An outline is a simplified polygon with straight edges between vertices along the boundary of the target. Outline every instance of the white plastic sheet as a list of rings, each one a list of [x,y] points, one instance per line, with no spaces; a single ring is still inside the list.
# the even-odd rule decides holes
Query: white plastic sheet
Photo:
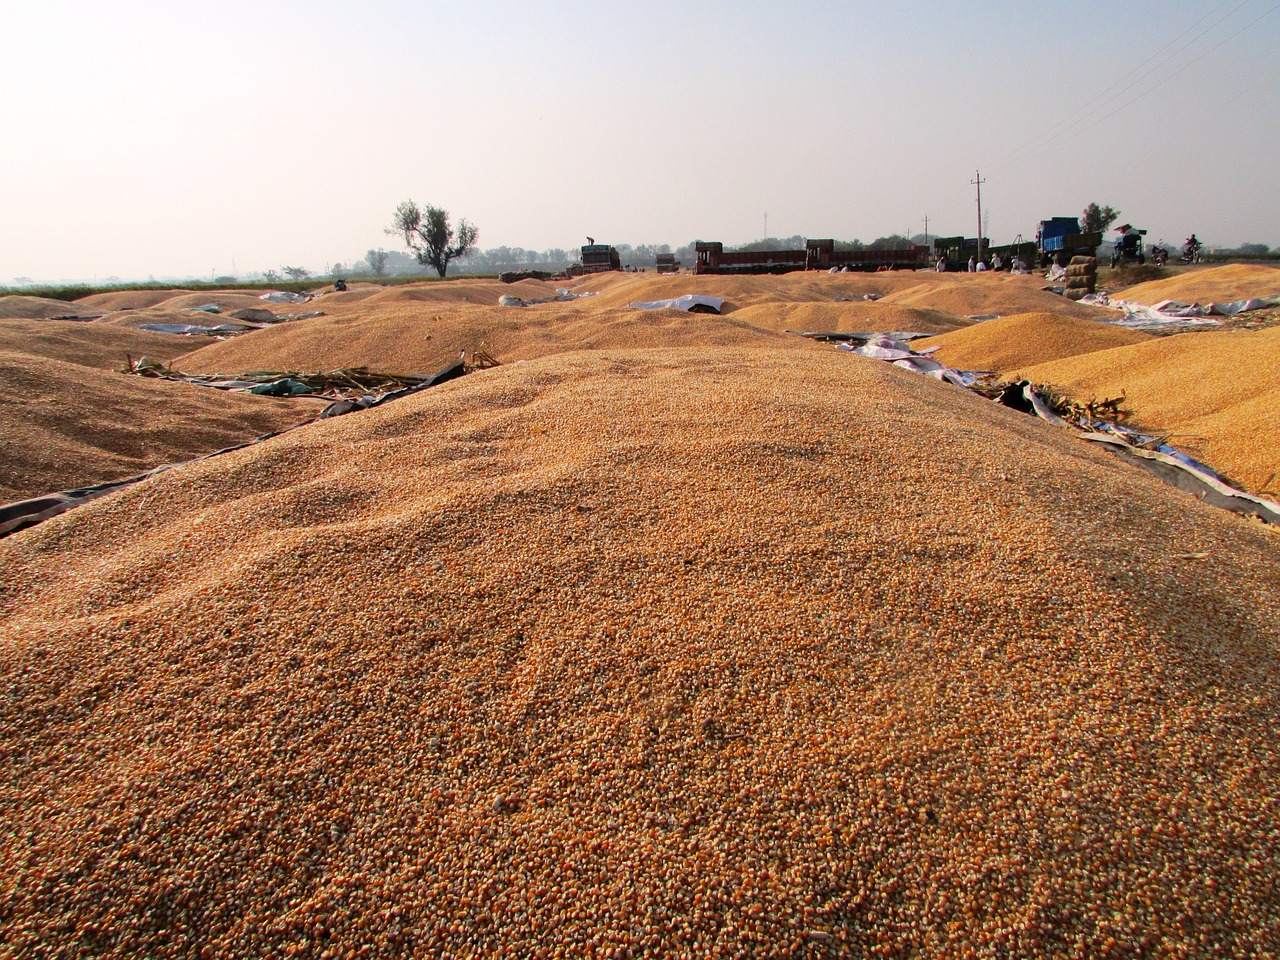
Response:
[[[724,298],[699,295],[684,295],[673,299],[647,302],[632,302],[627,305],[631,308],[640,309],[658,309],[671,308],[680,310],[689,311],[698,306],[708,307],[717,314],[721,312],[724,302]]]

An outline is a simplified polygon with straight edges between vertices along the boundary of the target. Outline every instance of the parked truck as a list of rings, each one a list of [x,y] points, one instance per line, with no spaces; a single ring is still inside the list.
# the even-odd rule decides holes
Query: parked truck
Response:
[[[1098,232],[1081,233],[1078,217],[1053,217],[1048,220],[1040,222],[1037,234],[1037,248],[1039,252],[1040,264],[1043,268],[1056,261],[1065,267],[1073,256],[1096,256],[1097,250],[1102,241],[1102,235]]]
[[[582,273],[587,274],[621,270],[621,262],[617,249],[611,245],[594,243],[581,246],[581,255]]]

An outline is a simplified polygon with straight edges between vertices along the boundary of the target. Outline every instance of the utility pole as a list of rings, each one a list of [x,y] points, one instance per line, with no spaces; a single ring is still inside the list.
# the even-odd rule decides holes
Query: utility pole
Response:
[[[978,261],[982,259],[982,236],[981,189],[981,185],[987,181],[980,177],[980,172],[975,170],[975,178],[971,183],[975,185],[977,189],[977,210],[978,218],[977,257]]]
[[[768,225],[767,227],[768,219],[768,215],[766,211],[764,214],[764,235],[763,239],[768,240]]]
[[[927,214],[923,219],[924,225],[924,245],[927,249],[929,245],[929,234],[928,230],[929,218]]]

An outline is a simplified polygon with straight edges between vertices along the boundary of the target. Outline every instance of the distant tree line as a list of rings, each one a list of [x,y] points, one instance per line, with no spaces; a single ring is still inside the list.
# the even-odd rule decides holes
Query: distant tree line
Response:
[[[526,270],[559,271],[581,260],[579,248],[550,248],[541,250],[514,246],[499,246],[491,248],[474,250],[448,264],[448,276],[489,275]],[[334,274],[377,277],[419,275],[434,271],[418,263],[415,257],[400,251],[368,250],[364,258],[350,263],[345,270],[338,269],[342,264],[335,264]],[[668,244],[614,244],[624,266],[642,270],[654,270],[658,254],[671,254],[686,268],[692,268],[696,258],[695,241],[674,248]],[[899,249],[913,244],[923,245],[926,239],[922,234],[911,237],[893,234],[865,243],[859,239],[836,241],[836,250],[881,249]],[[796,235],[784,238],[769,238],[727,248],[740,251],[759,251],[805,249],[806,237]]]

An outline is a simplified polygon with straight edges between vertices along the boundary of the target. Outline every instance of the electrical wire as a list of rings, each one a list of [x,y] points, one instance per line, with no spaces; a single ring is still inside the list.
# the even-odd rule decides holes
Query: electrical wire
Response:
[[[999,161],[991,168],[997,172],[1007,163],[1016,163],[1020,154],[1036,148],[1039,142],[1055,135],[1065,126],[1069,129],[1119,96],[1130,87],[1129,79],[1157,58],[1227,4],[1231,0],[1223,0],[1218,5],[1127,73],[1100,92],[1093,100],[1100,103],[1088,102],[1074,112],[1063,118],[1047,130],[1017,147],[1005,160]],[[1195,36],[1171,55],[1181,52],[1244,7],[1250,0],[1242,0],[1234,8]],[[1138,83],[1161,65],[1159,64],[1133,82]]]
[[[1114,109],[1083,128],[1080,132],[1091,129],[1121,112],[1136,102],[1156,91],[1162,85],[1200,62],[1268,16],[1280,9],[1279,2],[1248,23],[1194,59],[1182,65],[1158,83],[1137,93]],[[1069,140],[1065,130],[1059,137],[1036,152],[1020,161],[1027,164]],[[999,170],[1007,168],[1009,161],[995,169]]]

